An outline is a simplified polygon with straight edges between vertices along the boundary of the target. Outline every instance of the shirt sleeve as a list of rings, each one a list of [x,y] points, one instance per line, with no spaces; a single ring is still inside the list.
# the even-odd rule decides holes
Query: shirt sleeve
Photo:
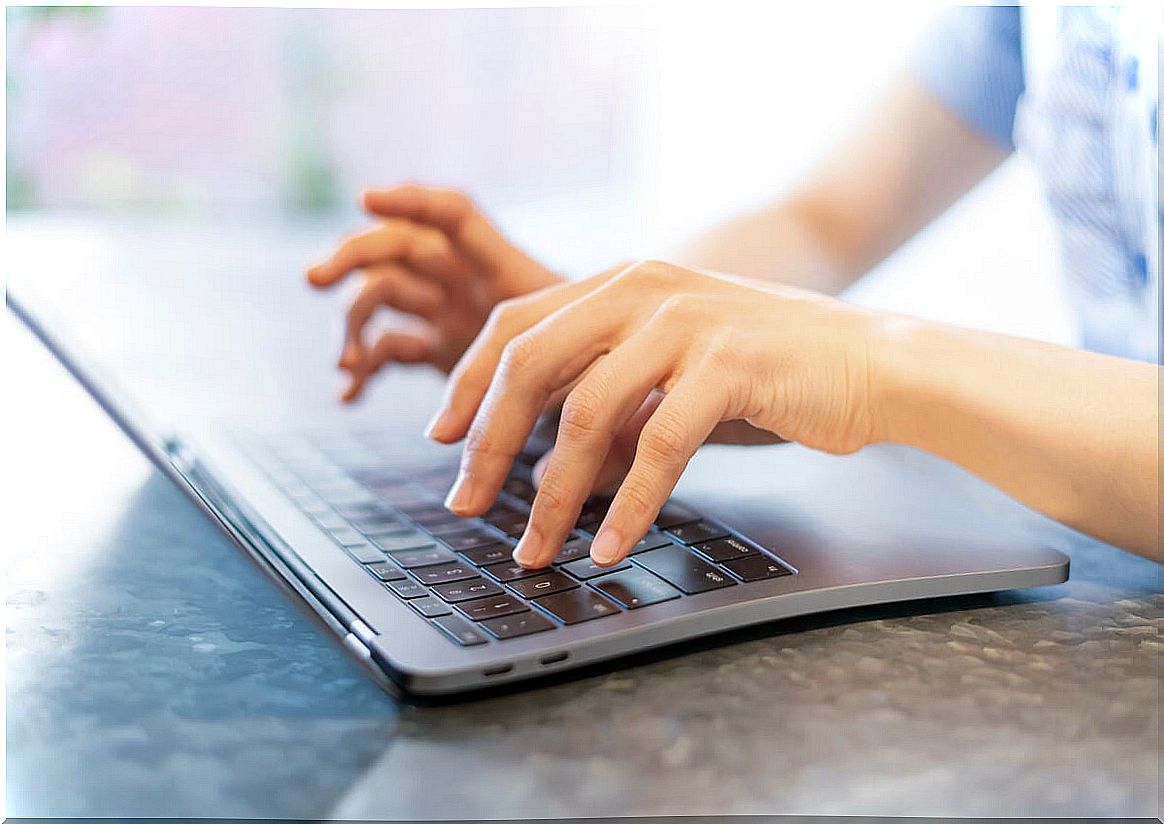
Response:
[[[1020,11],[1019,7],[975,6],[949,8],[942,11],[921,38],[912,62],[912,69],[919,82],[943,105],[978,131],[1008,150],[1014,148],[1013,132],[1018,101],[1024,90]]]

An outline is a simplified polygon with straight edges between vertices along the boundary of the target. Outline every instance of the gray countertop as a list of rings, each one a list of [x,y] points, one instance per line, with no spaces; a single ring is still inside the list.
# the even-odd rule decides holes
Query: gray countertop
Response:
[[[673,656],[655,655],[577,680],[445,706],[408,706],[384,694],[320,629],[157,472],[9,314],[8,358],[23,365],[9,389],[7,537],[7,814],[13,816],[182,816],[400,818],[523,817],[733,813],[987,815],[1158,815],[1161,628],[1164,606],[1159,566],[1063,531],[1063,546],[1072,558],[1071,582],[1059,587],[837,613],[736,633],[729,643],[701,643]]]

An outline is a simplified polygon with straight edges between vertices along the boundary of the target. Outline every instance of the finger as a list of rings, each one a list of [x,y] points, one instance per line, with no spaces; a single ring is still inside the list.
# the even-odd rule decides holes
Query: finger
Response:
[[[554,451],[533,502],[528,525],[514,553],[515,560],[529,568],[540,568],[550,563],[568,537],[613,445],[616,436],[643,405],[645,399],[667,376],[674,366],[679,342],[656,324],[648,326],[630,338],[601,360],[568,397],[563,407]]]
[[[443,401],[426,430],[427,436],[443,443],[453,443],[466,435],[491,384],[509,342],[561,308],[597,290],[608,280],[626,267],[620,266],[583,281],[570,282],[546,288],[536,294],[498,304],[481,331],[450,373]]]
[[[507,253],[511,248],[497,229],[489,222],[464,193],[454,190],[408,184],[385,189],[369,189],[362,193],[363,207],[371,213],[388,218],[403,218],[436,228],[446,235],[459,250],[479,265],[490,267],[497,265],[498,255]]]
[[[307,273],[309,283],[320,288],[332,286],[353,270],[379,263],[406,257],[413,242],[414,231],[404,222],[385,224],[351,237],[340,244],[330,257],[310,268]]]
[[[670,494],[690,459],[724,415],[728,397],[713,377],[702,374],[682,377],[660,404],[642,430],[631,469],[621,485],[591,545],[591,558],[600,566],[614,565],[622,561],[636,542],[645,534]]]
[[[351,381],[348,387],[341,395],[341,400],[347,403],[353,402],[361,395],[368,380],[386,365],[392,362],[403,363],[425,363],[431,360],[433,348],[431,340],[423,334],[394,331],[389,331],[382,335],[364,357],[350,368]]]
[[[495,371],[467,432],[459,473],[445,505],[460,516],[477,515],[484,511],[495,497],[511,468],[513,460],[522,449],[554,390],[572,381],[606,350],[602,325],[609,320],[572,315],[569,322],[558,321],[556,315],[552,315],[504,346]]]
[[[364,328],[379,307],[385,306],[429,320],[440,307],[444,295],[439,288],[412,275],[402,266],[394,264],[379,264],[367,270],[368,277],[347,313],[347,338],[345,342],[345,360],[348,356],[349,348],[353,350],[356,358],[362,357],[364,349],[362,338]]]

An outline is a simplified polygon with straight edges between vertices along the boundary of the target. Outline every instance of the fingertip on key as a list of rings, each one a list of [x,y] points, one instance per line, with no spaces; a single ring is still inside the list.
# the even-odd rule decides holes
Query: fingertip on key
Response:
[[[603,527],[596,535],[590,547],[590,554],[593,561],[600,566],[610,566],[618,563],[621,559],[622,538],[614,529]]]

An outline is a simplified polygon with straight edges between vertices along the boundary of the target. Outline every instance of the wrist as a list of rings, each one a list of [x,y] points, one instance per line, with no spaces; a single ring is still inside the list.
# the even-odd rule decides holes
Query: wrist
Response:
[[[935,326],[922,320],[900,315],[882,315],[877,318],[867,338],[871,429],[871,443],[889,442],[916,445],[919,426],[918,413],[932,417],[941,407],[934,395],[941,385],[932,379],[930,366],[937,343],[934,339]]]

